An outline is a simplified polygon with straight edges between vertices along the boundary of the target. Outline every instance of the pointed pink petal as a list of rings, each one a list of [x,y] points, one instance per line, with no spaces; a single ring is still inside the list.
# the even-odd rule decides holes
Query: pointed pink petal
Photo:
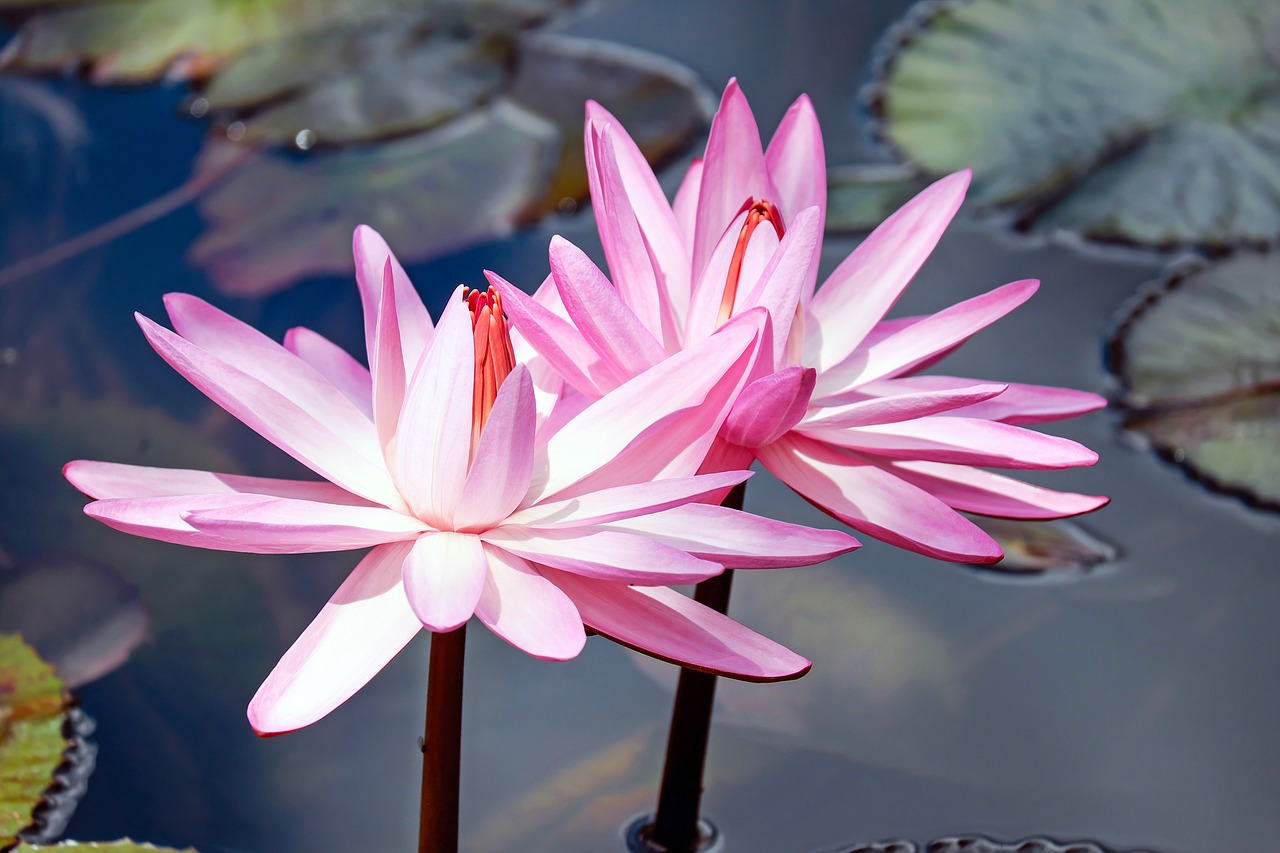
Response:
[[[441,317],[435,336],[408,387],[396,434],[406,438],[395,443],[392,471],[401,492],[416,515],[438,529],[451,529],[454,510],[464,487],[471,450],[474,360],[474,341],[469,311],[457,288]]]
[[[587,626],[619,643],[646,654],[689,668],[742,680],[762,682],[794,679],[806,673],[811,665],[808,660],[733,620],[667,587],[644,588],[583,578],[547,569],[546,576],[570,596]]]
[[[808,96],[802,94],[790,107],[775,132],[765,152],[765,160],[771,182],[780,197],[773,200],[782,210],[784,216],[790,219],[806,208],[814,206],[825,212],[827,188],[823,139],[816,112]]]
[[[729,81],[710,129],[698,201],[695,236],[692,257],[695,280],[701,273],[727,226],[747,202],[773,197],[758,127],[746,99],[735,80]]]
[[[375,505],[329,482],[282,480],[186,469],[169,469],[76,459],[64,466],[64,474],[70,482],[87,495],[96,498],[130,498],[243,493],[362,506]]]
[[[691,247],[694,241],[698,200],[703,171],[704,159],[696,158],[691,162],[672,203],[672,208],[683,243],[687,247]],[[692,288],[692,279],[688,284]]]
[[[661,335],[661,323],[658,302],[657,275],[650,262],[649,253],[625,187],[612,141],[603,140],[608,127],[587,119],[584,129],[584,146],[590,193],[603,248],[609,269],[623,299],[654,335]]]
[[[601,396],[616,387],[604,373],[601,356],[594,351],[574,325],[496,274],[486,270],[485,274],[488,280],[501,294],[506,313],[512,326],[538,354],[544,358],[570,386],[594,399]]]
[[[591,137],[591,123],[602,129],[609,126],[609,134],[601,136],[601,142],[612,146],[617,169],[634,214],[662,274],[677,317],[682,318],[687,308],[690,285],[690,260],[688,244],[682,236],[674,213],[656,177],[638,146],[618,121],[595,101],[588,101],[586,109],[587,121],[586,136]]]
[[[423,625],[434,632],[450,631],[464,624],[475,611],[485,585],[488,563],[480,540],[473,535],[450,532],[421,535],[414,543],[403,563],[404,590],[410,605]]]
[[[735,303],[735,311],[745,307],[760,306],[768,310],[772,319],[774,339],[773,359],[775,364],[782,365],[788,348],[792,325],[800,308],[801,297],[810,278],[816,276],[815,264],[821,241],[821,211],[811,206],[802,211],[793,219],[787,232],[752,289]]]
[[[1004,556],[998,546],[987,534],[932,495],[853,453],[792,434],[758,450],[758,458],[773,473],[817,507],[858,530],[899,547],[940,559],[961,562],[992,563]]]
[[[356,266],[356,275],[364,314],[367,351],[371,365],[376,349],[376,330],[386,266],[390,263],[394,281],[406,376],[411,375],[434,334],[430,315],[404,270],[381,236],[371,228],[362,224],[356,228],[353,237],[353,249]]]
[[[963,171],[941,179],[924,190],[881,224],[843,261],[818,290],[811,303],[812,310],[829,332],[820,339],[820,347],[809,362],[824,370],[845,360],[866,334],[888,311],[932,252],[963,201],[971,173]]]
[[[890,380],[879,384],[879,390],[885,392],[885,396],[874,396],[844,405],[825,406],[816,402],[806,416],[800,428],[804,430],[835,429],[901,422],[964,409],[1002,394],[1009,386],[1000,384],[974,384],[948,389],[909,391],[910,386],[901,387],[889,384],[899,380]],[[875,393],[862,386],[864,391]]]
[[[523,559],[500,549],[486,546],[485,551],[489,567],[482,594],[476,608],[476,615],[491,631],[512,645],[535,657],[547,660],[566,660],[576,657],[582,650],[586,637],[584,626],[576,608],[568,596]]]
[[[549,251],[551,273],[566,310],[585,341],[611,369],[613,388],[665,358],[668,353],[619,297],[618,293],[605,276],[581,250],[561,237],[553,236]]]
[[[823,140],[816,113],[808,96],[803,94],[791,105],[764,153],[771,183],[780,196],[776,201],[791,229],[796,213],[814,205],[818,208],[817,232],[821,235],[825,222],[827,183]],[[822,242],[818,239],[812,247],[812,257],[801,292],[801,302],[807,304],[812,297],[816,286]]]
[[[373,348],[370,352],[374,416],[375,425],[385,461],[390,467],[393,458],[392,447],[405,398],[408,379],[402,345],[397,298],[392,260],[389,256],[383,271],[383,283],[379,300]]]
[[[206,508],[194,507],[181,512],[181,518],[195,530],[236,545],[236,549],[254,553],[308,553],[356,549],[413,538],[429,529],[420,519],[381,507],[356,507],[282,498],[270,499],[259,498],[256,502],[241,501],[234,504]]]
[[[921,461],[892,462],[889,469],[907,481],[921,488],[956,509],[991,516],[1025,519],[1053,519],[1090,512],[1108,503],[1110,498],[1047,489],[978,468]]]
[[[309,365],[327,379],[371,421],[373,420],[371,372],[344,350],[321,335],[304,327],[295,327],[287,331],[284,340],[284,347]]]
[[[233,551],[253,551],[237,539],[227,539],[219,535],[194,529],[183,517],[192,510],[257,504],[263,500],[262,496],[224,492],[216,494],[104,499],[93,502],[84,507],[85,514],[119,531],[160,541],[216,550]]]
[[[216,403],[280,448],[327,479],[353,493],[394,508],[402,507],[403,503],[380,457],[372,425],[343,397],[342,402],[352,417],[342,417],[343,412],[312,412],[269,385],[241,371],[140,315],[135,315],[146,337],[162,358]]]
[[[361,561],[315,619],[287,651],[251,700],[247,713],[253,729],[261,735],[279,734],[299,729],[322,718],[368,683],[423,627],[408,605],[400,578],[403,561],[410,548],[408,542],[376,547]]]
[[[868,346],[858,347],[842,362],[825,370],[820,368],[815,396],[820,398],[875,380],[910,371],[944,350],[952,348],[1024,303],[1037,289],[1038,281],[1026,280],[1008,284],[930,315]],[[841,329],[823,317],[819,336],[839,334]],[[815,305],[815,316],[821,316]]]
[[[997,422],[942,415],[897,423],[887,423],[869,427],[811,431],[805,428],[805,433],[821,440],[867,453],[895,459],[915,459],[948,463],[1019,469],[1053,469],[1096,464],[1097,454],[1075,441]]]
[[[568,500],[537,504],[512,515],[506,523],[512,526],[539,528],[558,528],[594,525],[659,511],[691,502],[733,487],[751,477],[751,471],[734,470],[686,478],[637,483],[588,493]]]
[[[453,514],[454,530],[479,530],[491,527],[506,518],[521,502],[530,487],[534,460],[536,412],[532,382],[528,370],[522,365],[518,365],[500,387],[482,434],[458,504]]]
[[[530,494],[531,500],[566,498],[618,485],[694,474],[741,387],[752,360],[752,348],[758,334],[759,316],[748,316],[723,328],[712,337],[661,362],[589,406],[548,441],[544,452],[549,464],[542,476],[536,475]]]
[[[779,521],[728,508],[703,504],[690,504],[661,512],[639,516],[609,524],[610,528],[638,533],[696,556],[717,562],[728,568],[770,568],[809,565],[826,560],[860,547],[856,540],[841,531],[811,528]]]
[[[641,535],[593,528],[534,529],[505,526],[482,533],[481,537],[487,544],[511,552],[534,562],[586,577],[650,585],[694,583],[722,573],[722,565],[701,559]]]
[[[1079,416],[1106,407],[1106,399],[1093,393],[1058,387],[1010,383],[1002,394],[990,400],[958,410],[954,414],[1018,425],[1040,423]],[[940,375],[918,375],[885,380],[864,386],[862,390],[868,394],[883,395],[908,390],[912,392],[948,391],[974,385],[975,380]]]
[[[738,397],[729,416],[721,430],[721,436],[726,440],[745,447],[754,448],[773,441],[791,429],[804,417],[814,385],[816,372],[811,368],[794,365],[748,384]]]
[[[176,333],[191,344],[225,364],[259,381],[326,423],[336,432],[362,442],[372,437],[368,416],[325,377],[296,355],[250,326],[196,297],[181,293],[168,293],[164,300]]]

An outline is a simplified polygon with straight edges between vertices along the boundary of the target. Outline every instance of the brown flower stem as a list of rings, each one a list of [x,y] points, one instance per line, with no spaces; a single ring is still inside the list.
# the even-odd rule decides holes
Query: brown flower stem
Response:
[[[699,838],[698,825],[705,764],[717,677],[708,673],[685,668],[681,670],[675,698],[656,815],[648,840],[659,849],[675,853],[688,853],[696,850]],[[733,570],[725,570],[723,574],[699,583],[695,589],[695,600],[722,613],[728,612],[733,574]],[[742,509],[746,484],[738,484],[721,503],[726,507]]]
[[[432,634],[430,656],[425,735],[423,743],[423,768],[418,853],[455,853],[458,848],[459,780],[461,739],[465,626],[449,632]]]

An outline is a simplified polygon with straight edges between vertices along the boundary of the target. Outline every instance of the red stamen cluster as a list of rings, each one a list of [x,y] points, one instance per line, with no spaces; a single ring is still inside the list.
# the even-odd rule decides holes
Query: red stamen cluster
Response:
[[[738,289],[742,266],[750,239],[755,229],[763,222],[768,221],[773,225],[777,235],[781,240],[785,230],[781,215],[776,206],[766,200],[748,201],[744,208],[747,212],[747,216],[740,232],[730,263],[717,321],[717,327],[727,321],[732,315]]]
[[[514,368],[515,362],[509,330],[503,311],[500,294],[491,287],[484,291],[464,287],[463,298],[467,302],[473,326],[474,342],[474,371],[472,429],[472,454],[478,444],[480,435],[501,385]]]

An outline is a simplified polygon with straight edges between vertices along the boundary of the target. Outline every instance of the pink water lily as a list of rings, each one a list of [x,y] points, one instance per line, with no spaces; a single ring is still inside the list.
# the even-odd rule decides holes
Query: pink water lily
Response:
[[[1044,489],[985,469],[1051,469],[1093,464],[1097,454],[1075,442],[1023,428],[1027,425],[1079,415],[1105,405],[1099,396],[1067,389],[921,374],[971,336],[1030,298],[1038,282],[1016,281],[926,317],[884,318],[933,249],[963,201],[970,174],[957,173],[928,187],[880,226],[815,290],[825,212],[826,180],[821,132],[811,102],[803,96],[791,107],[765,150],[750,108],[736,83],[730,82],[712,125],[705,157],[692,165],[670,204],[639,149],[618,122],[597,104],[588,104],[585,137],[592,201],[613,284],[586,256],[561,240],[551,247],[551,274],[533,300],[499,281],[515,327],[563,377],[569,392],[597,398],[638,373],[708,339],[727,319],[763,306],[771,316],[768,341],[702,470],[745,468],[753,456],[808,500],[860,531],[913,551],[948,560],[994,563],[1003,553],[989,536],[957,511],[1034,520],[1096,510],[1106,498]]]
[[[69,480],[95,499],[86,513],[124,532],[200,547],[259,553],[294,553],[371,548],[318,616],[283,657],[249,704],[249,720],[260,734],[287,732],[320,719],[360,688],[421,630],[454,630],[474,615],[498,636],[536,657],[557,660],[577,656],[589,628],[662,659],[749,680],[775,680],[802,675],[810,663],[783,647],[666,587],[715,576],[724,569],[814,563],[857,546],[851,538],[694,502],[747,478],[749,471],[694,475],[753,362],[760,325],[753,317],[727,327],[715,338],[622,382],[543,439],[536,434],[534,391],[528,369],[514,364],[497,294],[456,293],[436,326],[380,237],[361,228],[355,242],[371,371],[315,332],[295,328],[281,345],[193,296],[172,293],[165,301],[175,332],[139,316],[144,334],[164,359],[213,400],[326,480],[304,482],[76,460],[65,467]]]

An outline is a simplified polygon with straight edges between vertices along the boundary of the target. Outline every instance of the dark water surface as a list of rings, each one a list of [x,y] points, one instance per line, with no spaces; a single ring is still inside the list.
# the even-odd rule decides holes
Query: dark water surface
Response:
[[[1276,518],[1208,494],[1119,434],[1116,416],[1104,411],[1053,429],[1100,451],[1098,467],[1033,478],[1053,487],[1112,495],[1112,504],[1082,524],[1121,551],[1120,559],[1091,573],[1050,580],[1008,578],[933,561],[867,540],[859,552],[815,569],[738,575],[734,612],[815,660],[812,673],[793,685],[726,685],[711,751],[705,808],[733,851],[826,851],[899,836],[921,843],[952,833],[1097,839],[1117,848],[1189,853],[1280,850],[1280,732],[1275,716],[1280,590]],[[80,839],[133,838],[216,851],[402,851],[414,847],[427,640],[418,640],[365,689],[319,724],[282,738],[257,740],[242,714],[256,686],[356,560],[355,555],[261,558],[149,546],[139,583],[154,591],[152,638],[125,667],[80,691],[85,710],[98,720],[99,766],[67,836]],[[652,804],[672,674],[598,638],[572,663],[540,663],[476,628],[469,637],[461,823],[468,850],[618,851],[622,825]],[[268,476],[295,473],[289,459],[211,409],[147,348],[130,315],[163,316],[159,294],[177,289],[205,296],[278,338],[290,325],[311,325],[354,351],[362,341],[356,289],[344,278],[311,281],[260,302],[220,298],[182,256],[202,225],[191,208],[0,294],[0,344],[23,356],[0,372],[0,389],[13,406],[46,406],[69,386],[80,399],[128,393],[215,438],[241,469]],[[908,6],[901,2],[636,2],[594,5],[566,29],[654,50],[691,65],[714,91],[736,74],[768,134],[798,93],[809,91],[821,116],[831,165],[871,156],[854,103],[874,39]],[[979,224],[955,224],[896,311],[929,312],[1016,278],[1042,278],[1040,294],[947,360],[950,374],[1109,390],[1100,344],[1113,314],[1162,263],[1154,256],[1092,254],[1010,240]],[[0,266],[152,198],[185,180],[205,130],[173,115],[181,88],[101,90],[61,81],[53,87],[84,111],[90,136],[74,168],[51,147],[29,174],[4,173]],[[520,236],[409,269],[433,312],[458,280],[476,284],[485,266],[528,288],[545,276],[547,239],[560,232],[601,258],[590,217],[553,217]],[[35,493],[11,494],[0,522],[0,545],[18,561],[99,541],[127,555],[123,534],[93,532],[53,465]],[[824,526],[830,521],[762,473],[748,487],[748,509]],[[823,268],[832,269],[854,243],[828,239]],[[93,455],[94,443],[77,449],[73,432],[51,455]],[[102,427],[87,414],[63,413],[89,433]]]

